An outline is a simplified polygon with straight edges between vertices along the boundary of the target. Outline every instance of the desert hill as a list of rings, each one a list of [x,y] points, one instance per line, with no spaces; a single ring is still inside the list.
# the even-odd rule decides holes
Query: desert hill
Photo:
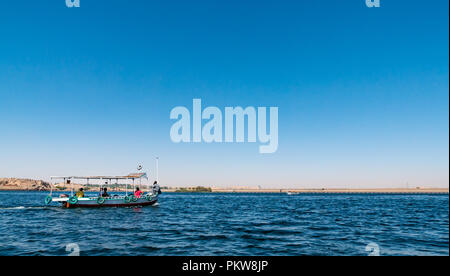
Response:
[[[32,190],[39,191],[50,190],[51,186],[51,184],[42,180],[25,179],[13,178],[0,178],[0,190]]]

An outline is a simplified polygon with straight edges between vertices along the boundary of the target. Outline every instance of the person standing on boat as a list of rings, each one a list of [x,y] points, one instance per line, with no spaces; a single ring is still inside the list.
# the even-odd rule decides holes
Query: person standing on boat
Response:
[[[84,192],[83,188],[80,188],[78,192],[75,193],[76,197],[80,198],[84,197]]]
[[[157,181],[154,181],[152,189],[154,195],[155,194],[159,194],[157,195],[161,194],[161,191]]]
[[[137,198],[140,198],[141,197],[143,193],[139,188],[140,187],[136,187],[136,190],[134,194]]]

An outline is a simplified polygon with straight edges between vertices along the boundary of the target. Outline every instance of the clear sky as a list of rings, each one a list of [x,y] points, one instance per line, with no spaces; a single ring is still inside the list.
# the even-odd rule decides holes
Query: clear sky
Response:
[[[140,162],[154,178],[154,156],[160,156],[160,179],[162,185],[185,186],[189,185],[338,188],[423,186],[430,187],[449,187],[449,0],[381,0],[381,8],[367,8],[364,0],[271,1],[261,0],[159,0],[81,0],[81,8],[66,8],[64,0],[6,1],[0,8],[0,177],[24,177],[48,179],[50,175],[122,174],[131,172]],[[279,106],[279,147],[276,153],[263,155],[258,152],[258,143],[213,144],[171,143],[169,110],[179,105],[191,108],[193,98],[200,98],[205,106]]]

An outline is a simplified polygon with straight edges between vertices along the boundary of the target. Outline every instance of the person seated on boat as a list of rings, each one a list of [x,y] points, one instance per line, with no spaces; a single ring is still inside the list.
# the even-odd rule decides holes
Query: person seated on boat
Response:
[[[77,191],[75,195],[79,198],[85,197],[84,196],[84,189],[82,188],[80,188],[79,191]]]
[[[104,197],[109,197],[109,194],[107,192],[107,188],[105,188],[107,187],[103,188],[103,191],[101,196]]]
[[[143,193],[139,188],[140,187],[136,187],[136,190],[134,194],[137,198],[140,198],[141,197]]]

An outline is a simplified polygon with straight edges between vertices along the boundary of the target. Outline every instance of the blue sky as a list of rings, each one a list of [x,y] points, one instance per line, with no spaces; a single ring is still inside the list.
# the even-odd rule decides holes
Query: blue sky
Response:
[[[81,8],[66,8],[64,0],[8,1],[0,10],[0,177],[26,177],[47,179],[50,175],[120,174],[130,172],[141,162],[154,177],[154,156],[160,156],[160,178],[163,185],[183,186],[188,185],[337,188],[386,187],[423,186],[449,187],[449,2],[445,0],[426,1],[412,0],[381,0],[381,8],[366,8],[364,0],[276,1],[222,1],[218,0],[168,1],[81,0]],[[201,98],[204,106],[279,106],[279,146],[276,154],[264,155],[258,154],[258,144],[173,144],[170,139],[170,110],[177,105],[191,108],[193,98]]]

